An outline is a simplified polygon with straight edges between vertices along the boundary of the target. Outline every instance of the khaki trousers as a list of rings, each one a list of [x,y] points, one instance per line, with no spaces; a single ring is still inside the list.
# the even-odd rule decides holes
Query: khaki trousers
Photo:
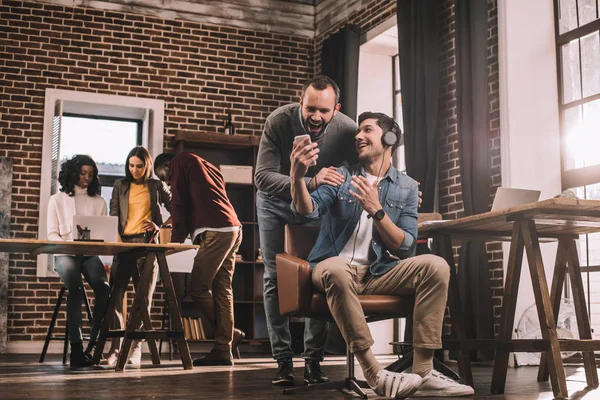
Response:
[[[351,265],[343,257],[332,257],[317,264],[312,271],[312,280],[318,291],[325,293],[329,308],[346,342],[353,353],[363,351],[371,347],[374,343],[357,295],[404,295],[415,294],[415,304],[413,316],[413,346],[423,348],[434,349],[441,348],[441,336],[451,270],[445,260],[435,255],[421,255],[400,261],[394,268],[381,276],[374,276],[369,273],[369,267],[365,265]]]
[[[235,256],[240,246],[242,239],[242,229],[230,232],[206,231],[200,235],[199,248],[195,258],[188,288],[188,292],[196,306],[215,333],[214,349],[230,352],[233,338],[234,321],[232,283],[235,266]]]

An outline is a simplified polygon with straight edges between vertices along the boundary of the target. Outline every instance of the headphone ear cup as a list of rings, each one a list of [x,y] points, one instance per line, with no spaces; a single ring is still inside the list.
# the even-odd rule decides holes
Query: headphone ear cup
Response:
[[[390,147],[395,145],[398,139],[396,133],[393,131],[388,131],[384,133],[382,137],[382,141],[384,145]]]

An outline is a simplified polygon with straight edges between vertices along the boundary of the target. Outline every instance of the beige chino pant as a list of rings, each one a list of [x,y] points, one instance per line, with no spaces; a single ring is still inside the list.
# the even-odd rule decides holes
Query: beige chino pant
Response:
[[[235,266],[235,256],[240,246],[242,239],[242,229],[230,232],[206,231],[202,233],[199,243],[200,247],[195,257],[189,284],[188,291],[195,305],[210,324],[212,329],[215,333],[214,349],[230,352],[233,338],[234,321],[232,283]]]
[[[374,343],[359,300],[358,295],[416,295],[413,317],[413,346],[422,348],[433,349],[441,348],[441,336],[450,276],[450,267],[443,258],[433,255],[422,255],[402,260],[386,274],[378,276],[370,275],[368,265],[351,265],[343,257],[332,257],[317,264],[312,272],[312,280],[318,291],[325,293],[329,308],[346,342],[353,353],[363,351],[371,347]]]

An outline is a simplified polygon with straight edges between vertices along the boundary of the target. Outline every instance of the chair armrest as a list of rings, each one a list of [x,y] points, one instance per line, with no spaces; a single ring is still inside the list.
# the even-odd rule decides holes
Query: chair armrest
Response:
[[[276,267],[280,314],[285,315],[304,316],[310,309],[312,290],[312,285],[310,265],[307,261],[290,255],[285,253],[276,254]]]

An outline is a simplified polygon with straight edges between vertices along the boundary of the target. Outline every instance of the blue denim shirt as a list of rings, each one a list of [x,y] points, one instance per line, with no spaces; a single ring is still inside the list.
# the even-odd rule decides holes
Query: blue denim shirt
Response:
[[[313,205],[313,213],[303,216],[312,219],[323,218],[320,231],[316,242],[308,257],[312,269],[319,262],[338,255],[350,239],[359,221],[363,208],[357,200],[350,193],[350,189],[354,189],[351,183],[351,176],[360,174],[366,177],[365,171],[360,163],[351,167],[341,167],[337,171],[345,177],[345,182],[339,186],[322,185],[311,194]],[[405,235],[404,240],[398,248],[388,249],[379,234],[378,230],[374,227],[371,242],[371,246],[376,256],[376,260],[370,267],[370,274],[375,275],[381,275],[387,272],[397,264],[399,260],[407,258],[411,256],[416,246],[418,211],[418,186],[416,181],[391,166],[387,173],[381,180],[379,184],[379,200],[385,212],[396,225],[404,231]],[[291,208],[295,214],[300,215],[292,201]]]

